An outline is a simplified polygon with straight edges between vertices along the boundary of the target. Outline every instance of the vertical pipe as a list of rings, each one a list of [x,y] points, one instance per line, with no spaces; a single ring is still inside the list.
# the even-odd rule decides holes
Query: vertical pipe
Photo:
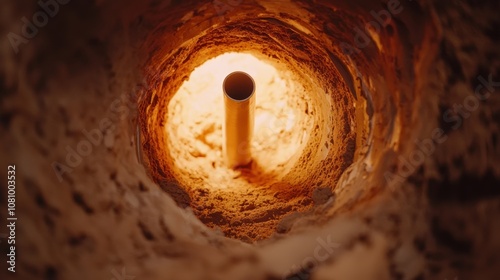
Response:
[[[255,97],[254,93],[255,89],[255,84],[253,78],[245,72],[237,71],[228,75],[224,80],[223,85],[225,110],[224,131],[224,139],[223,152],[225,156],[225,161],[229,168],[234,168],[246,165],[251,162],[251,142],[254,125]]]

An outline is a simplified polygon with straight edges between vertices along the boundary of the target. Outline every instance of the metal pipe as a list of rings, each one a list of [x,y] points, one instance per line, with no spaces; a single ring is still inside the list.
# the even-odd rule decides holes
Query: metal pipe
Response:
[[[225,110],[224,133],[224,139],[223,152],[225,156],[225,161],[229,168],[234,168],[247,165],[251,162],[251,143],[254,126],[255,96],[255,82],[251,76],[244,72],[236,71],[228,75],[224,80],[223,85]]]

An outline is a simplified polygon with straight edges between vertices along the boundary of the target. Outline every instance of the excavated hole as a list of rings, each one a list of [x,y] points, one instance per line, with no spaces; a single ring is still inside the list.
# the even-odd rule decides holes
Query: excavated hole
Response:
[[[20,278],[109,279],[111,268],[149,279],[175,278],[250,279],[301,278],[316,266],[315,279],[327,279],[344,273],[346,279],[357,279],[346,272],[364,272],[367,280],[376,273],[359,264],[367,263],[398,278],[404,270],[406,278],[449,277],[450,262],[466,276],[474,272],[456,245],[446,241],[456,230],[454,219],[490,200],[492,192],[475,192],[474,184],[496,180],[480,173],[495,163],[482,161],[490,141],[475,141],[487,131],[489,106],[496,100],[485,101],[459,131],[450,131],[450,125],[443,126],[442,113],[470,93],[469,84],[479,73],[484,77],[495,69],[487,67],[495,54],[486,28],[495,18],[480,5],[473,9],[472,4],[454,5],[403,0],[401,13],[382,23],[373,14],[387,13],[387,3],[368,1],[257,1],[249,0],[220,17],[210,1],[155,1],[114,3],[103,1],[65,6],[54,20],[66,24],[50,24],[22,49],[20,54],[5,61],[5,127],[6,159],[17,159],[20,168],[19,209],[25,218],[19,223],[20,253]],[[260,117],[259,128],[274,128],[268,137],[256,138],[255,166],[235,172],[223,168],[218,154],[220,137],[216,110],[197,99],[184,103],[182,91],[200,84],[192,75],[206,62],[226,54],[245,54],[275,69],[276,81],[285,81],[284,89],[296,88],[281,100],[269,100],[270,107],[260,107],[260,112],[278,123]],[[48,174],[51,161],[68,161],[68,150],[88,140],[80,133],[82,129],[97,131],[97,123],[111,122],[112,127],[103,131],[103,145],[93,147],[94,153],[71,167],[61,183]],[[406,160],[420,151],[418,140],[426,140],[436,127],[445,127],[450,138],[410,174]],[[249,247],[209,231],[187,211],[178,208],[147,179],[133,152],[135,142],[139,142],[139,157],[152,179],[182,207],[188,207],[208,226],[221,229],[226,236],[252,242],[278,233],[278,237]],[[321,239],[341,244],[345,250],[311,262]],[[138,81],[137,64],[143,66],[148,91],[125,95]],[[10,7],[13,20],[35,13],[21,4]],[[192,122],[183,133],[169,133],[180,113],[183,122]],[[481,14],[480,21],[468,21],[462,26],[456,16],[464,13]],[[479,221],[493,212],[480,208],[482,215],[471,214],[458,224]],[[439,255],[443,265],[418,261],[429,252]],[[474,231],[461,231],[457,240],[475,240]],[[302,143],[297,132],[301,130],[309,132]],[[400,175],[399,180],[387,180],[386,173]],[[412,256],[423,266],[417,268],[408,260]],[[137,114],[129,100],[139,99]],[[276,156],[258,152],[260,148],[274,151]],[[460,182],[462,170],[471,175]],[[471,264],[482,266],[472,254]],[[282,107],[287,121],[276,110]],[[381,25],[361,34],[379,21]],[[478,243],[489,245],[490,237]],[[463,194],[472,194],[472,199],[464,199]],[[138,129],[139,141],[132,137]],[[470,34],[477,34],[471,45]]]
[[[143,120],[143,150],[146,166],[150,169],[152,177],[183,207],[190,207],[202,222],[211,227],[220,229],[227,236],[249,242],[267,238],[276,233],[282,233],[288,230],[287,220],[298,212],[306,212],[327,201],[332,195],[332,190],[343,172],[354,160],[356,142],[359,138],[356,117],[355,98],[326,52],[296,30],[265,20],[243,22],[221,27],[186,43],[171,55],[157,59],[166,63],[162,66],[176,70],[162,76],[160,85],[148,93],[149,97],[140,105],[147,113]],[[232,170],[225,166],[222,153],[222,131],[223,115],[222,80],[232,71],[245,71],[254,78],[256,86],[255,132],[251,145],[253,162],[249,167]],[[277,35],[295,33],[292,44],[285,38],[269,41],[272,36],[264,36],[259,30],[271,28]],[[246,36],[254,40],[241,42],[241,36]],[[224,38],[219,37],[224,31]]]

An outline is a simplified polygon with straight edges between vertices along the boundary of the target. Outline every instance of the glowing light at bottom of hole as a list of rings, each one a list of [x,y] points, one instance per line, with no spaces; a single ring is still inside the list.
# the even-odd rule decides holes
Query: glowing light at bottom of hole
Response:
[[[283,167],[290,165],[302,146],[307,141],[308,135],[307,129],[301,129],[312,122],[301,106],[305,106],[296,92],[303,90],[300,85],[293,82],[290,73],[279,72],[272,65],[258,59],[254,55],[239,53],[227,53],[207,61],[202,65],[195,69],[173,97],[168,106],[166,130],[168,137],[167,145],[176,168],[193,175],[208,178],[221,175],[213,171],[226,168],[223,161],[222,150],[223,137],[222,128],[224,113],[222,85],[224,78],[233,71],[243,71],[251,75],[255,82],[255,92],[256,100],[254,134],[251,145],[252,159],[263,173],[269,173],[283,171]]]

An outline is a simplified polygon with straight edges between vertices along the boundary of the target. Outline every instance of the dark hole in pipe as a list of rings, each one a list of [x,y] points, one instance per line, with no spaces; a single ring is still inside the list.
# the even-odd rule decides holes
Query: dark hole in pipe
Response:
[[[223,84],[225,93],[228,97],[236,101],[243,101],[251,97],[254,91],[254,81],[251,76],[244,72],[237,71],[230,74],[226,77]]]

